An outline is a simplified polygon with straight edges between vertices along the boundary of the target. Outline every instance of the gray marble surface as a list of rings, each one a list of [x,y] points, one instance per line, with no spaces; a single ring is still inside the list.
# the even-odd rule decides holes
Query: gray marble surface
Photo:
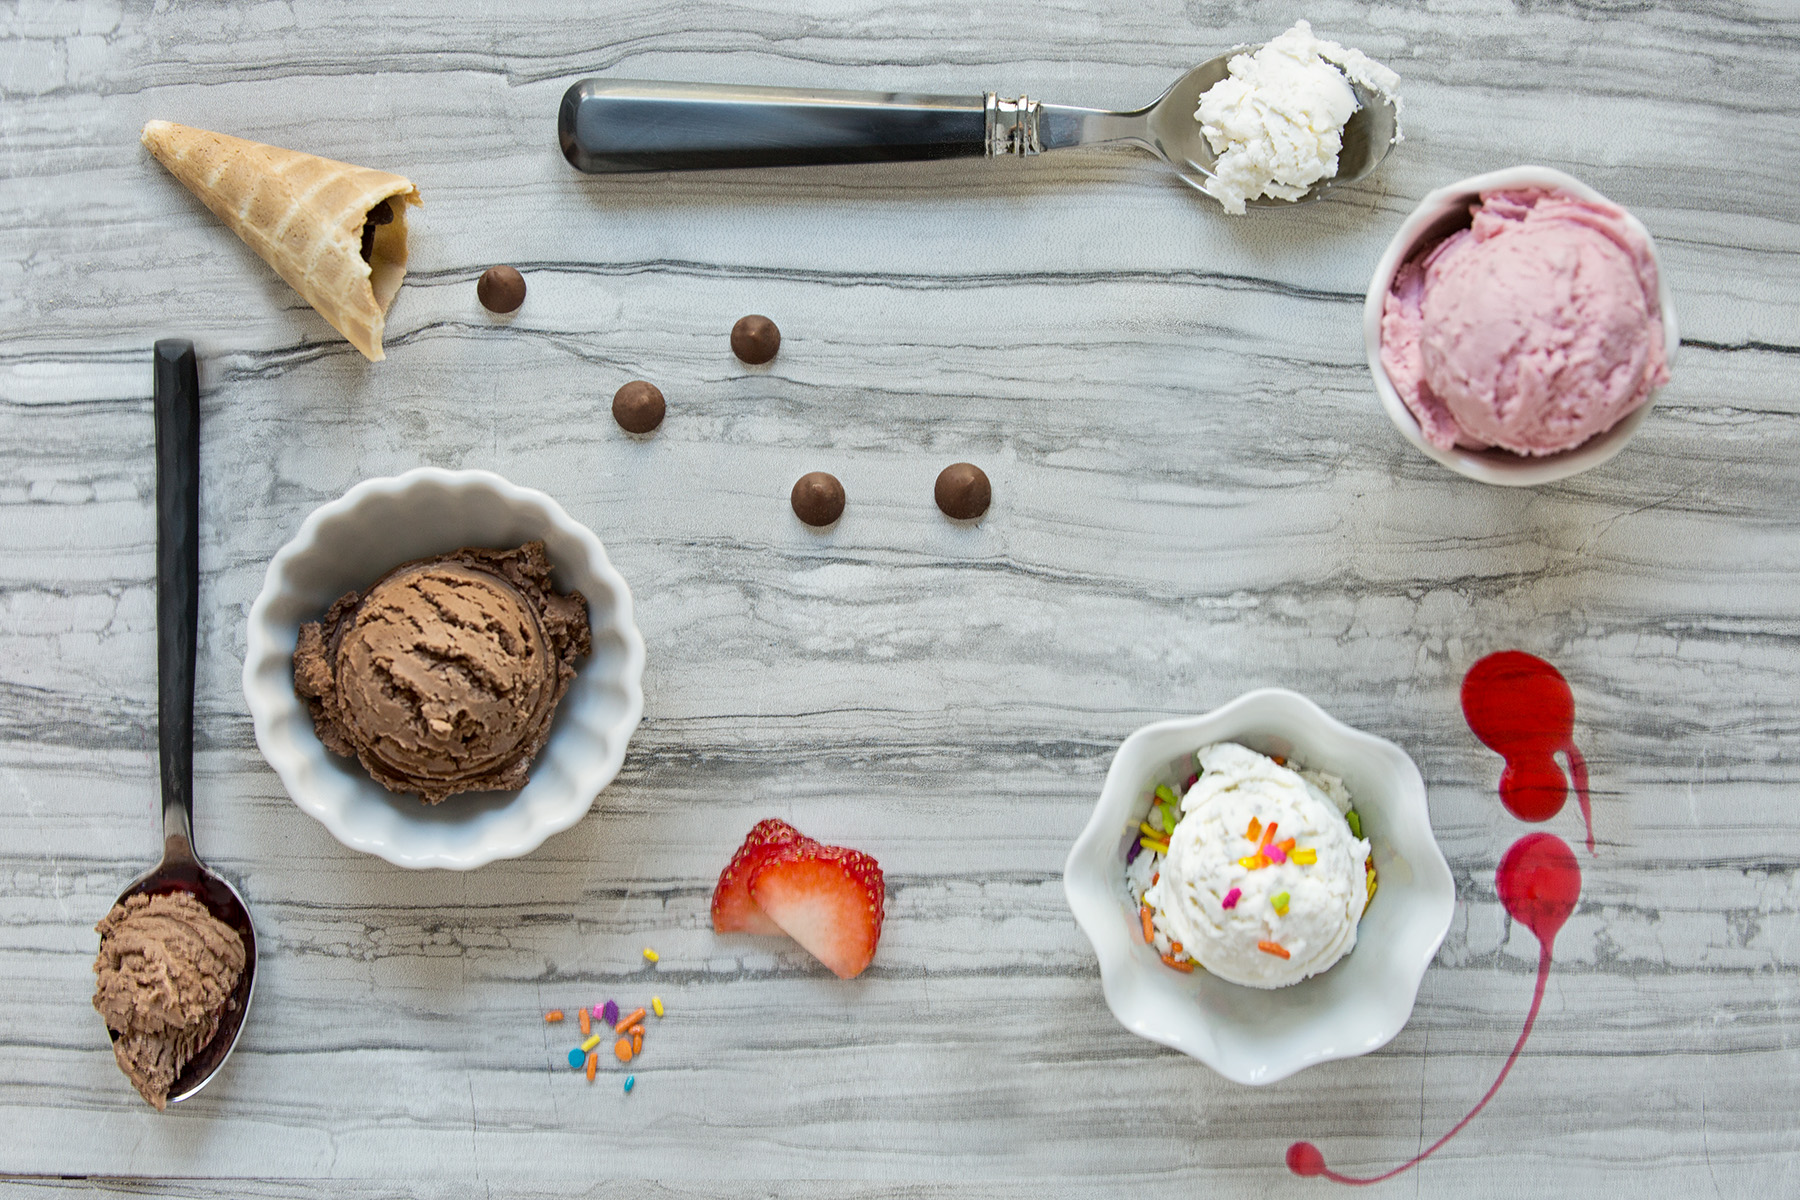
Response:
[[[1495,802],[1499,762],[1471,737],[1456,706],[1460,676],[1482,652],[1516,646],[1550,657],[1573,682],[1599,838],[1532,1043],[1497,1098],[1452,1144],[1385,1194],[1777,1196],[1800,1192],[1800,807],[1800,392],[1800,15],[1791,4],[1321,3],[947,4],[926,0],[612,5],[15,0],[0,4],[0,1120],[0,1189],[21,1195],[843,1197],[1324,1194],[1280,1166],[1288,1142],[1311,1137],[1341,1170],[1383,1171],[1453,1126],[1498,1072],[1530,999],[1536,944],[1497,905],[1492,870],[1523,827]],[[292,804],[257,752],[239,685],[246,614],[269,558],[310,510],[360,480],[423,464],[488,468],[551,493],[599,534],[634,590],[649,651],[646,716],[620,777],[581,824],[529,857],[466,874],[408,873],[344,849]],[[1291,686],[1418,760],[1460,900],[1409,1027],[1382,1052],[1248,1090],[1118,1027],[1061,893],[1061,867],[1119,740],[1146,720],[1203,710],[1259,684]],[[1404,76],[1409,137],[1375,179],[1307,209],[1228,220],[1142,155],[1101,151],[1029,160],[593,180],[568,169],[552,139],[559,94],[581,75],[1003,93],[1100,106],[1147,101],[1187,65],[1306,17]],[[1421,194],[1466,174],[1531,160],[1569,170],[1635,210],[1657,236],[1685,335],[1672,382],[1634,445],[1607,466],[1553,488],[1504,492],[1454,478],[1403,444],[1375,404],[1358,328],[1368,271]],[[89,1002],[95,921],[156,845],[149,344],[170,334],[197,340],[205,395],[197,839],[255,909],[264,948],[253,1019],[228,1070],[200,1099],[158,1117],[124,1085]],[[425,197],[383,364],[369,366],[137,145],[145,119],[167,118],[407,173]],[[890,880],[889,921],[874,968],[844,985],[792,950],[709,932],[709,887],[743,830],[770,814],[877,855]],[[628,1097],[568,1072],[542,1009],[659,992],[667,1002]],[[990,471],[997,501],[979,527],[952,527],[931,506],[935,472],[961,458]],[[622,438],[606,405],[628,377],[658,381],[672,409],[654,440]],[[787,488],[812,468],[844,479],[848,514],[823,536],[791,518]],[[767,370],[737,365],[724,335],[748,311],[775,316],[786,340]],[[472,281],[497,260],[525,270],[531,298],[506,322],[478,309]],[[1573,805],[1549,827],[1576,842]]]

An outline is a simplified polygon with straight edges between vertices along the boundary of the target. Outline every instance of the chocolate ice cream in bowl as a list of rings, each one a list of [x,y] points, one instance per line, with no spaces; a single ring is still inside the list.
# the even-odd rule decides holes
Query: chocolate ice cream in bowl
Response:
[[[1403,224],[1379,261],[1366,296],[1364,323],[1368,359],[1382,406],[1404,437],[1428,456],[1470,479],[1512,487],[1552,483],[1604,463],[1621,451],[1645,420],[1680,342],[1668,283],[1649,232],[1635,216],[1579,180],[1548,167],[1523,166],[1476,176],[1428,194]]]
[[[491,472],[424,469],[366,482],[312,513],[272,560],[249,619],[244,684],[259,746],[296,803],[346,845],[403,866],[467,869],[530,852],[552,834],[576,824],[619,770],[642,711],[643,641],[633,622],[631,595],[596,537],[544,493],[515,486]]]

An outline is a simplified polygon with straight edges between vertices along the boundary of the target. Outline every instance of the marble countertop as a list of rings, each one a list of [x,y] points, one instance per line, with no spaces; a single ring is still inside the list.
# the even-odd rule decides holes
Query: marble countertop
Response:
[[[1494,866],[1524,827],[1495,801],[1500,762],[1467,731],[1456,690],[1477,656],[1515,646],[1553,660],[1573,684],[1598,838],[1531,1043],[1496,1098],[1454,1141],[1388,1192],[1459,1197],[1785,1195],[1800,1191],[1800,685],[1800,18],[1791,5],[1105,3],[460,3],[70,1],[0,5],[0,1072],[0,1191],[200,1196],[925,1196],[1326,1195],[1281,1166],[1289,1141],[1313,1139],[1339,1170],[1378,1173],[1454,1126],[1495,1078],[1530,1003],[1537,944],[1498,905]],[[291,803],[257,751],[239,684],[246,616],[268,560],[310,510],[362,479],[425,464],[487,468],[549,493],[596,531],[633,589],[648,650],[645,717],[621,774],[582,823],[527,857],[469,873],[410,873],[345,849]],[[1249,1090],[1119,1027],[1062,894],[1061,868],[1120,739],[1148,720],[1206,710],[1258,685],[1289,686],[1415,757],[1459,892],[1455,918],[1406,1029],[1382,1051]],[[1029,159],[593,179],[562,162],[552,128],[561,91],[585,75],[1014,95],[1120,108],[1151,99],[1187,66],[1298,18],[1391,64],[1404,77],[1408,138],[1374,178],[1304,209],[1228,219],[1141,153],[1099,150]],[[1673,380],[1633,445],[1603,468],[1536,491],[1487,488],[1452,476],[1402,442],[1375,402],[1359,332],[1367,275],[1398,222],[1429,189],[1487,169],[1533,161],[1568,170],[1634,210],[1657,237],[1684,333]],[[198,343],[204,404],[197,795],[199,850],[243,888],[262,936],[256,1003],[238,1053],[204,1095],[159,1117],[125,1086],[89,1002],[95,921],[157,846],[150,343],[175,334]],[[169,118],[408,174],[424,196],[383,364],[369,365],[140,149],[138,127]],[[870,972],[841,984],[795,950],[710,933],[708,894],[731,847],[764,815],[876,854],[890,883],[888,927]],[[542,1010],[657,993],[667,1002],[628,1096],[570,1073]],[[979,527],[953,527],[931,505],[935,473],[962,458],[986,467],[997,498]],[[815,468],[844,480],[847,515],[825,535],[792,519],[787,489]],[[658,382],[671,413],[652,440],[621,437],[607,405],[631,377]],[[785,340],[769,369],[737,365],[725,334],[744,312],[773,315]],[[530,299],[505,322],[477,307],[473,280],[495,261],[524,270]],[[1546,828],[1578,843],[1574,805]]]

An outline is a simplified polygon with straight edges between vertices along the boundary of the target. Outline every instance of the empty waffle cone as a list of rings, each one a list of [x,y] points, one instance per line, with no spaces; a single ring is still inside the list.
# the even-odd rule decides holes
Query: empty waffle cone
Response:
[[[142,142],[182,184],[196,195],[336,329],[371,361],[381,361],[385,314],[402,284],[407,256],[405,209],[422,203],[416,187],[404,177],[169,122],[151,121],[142,128]]]

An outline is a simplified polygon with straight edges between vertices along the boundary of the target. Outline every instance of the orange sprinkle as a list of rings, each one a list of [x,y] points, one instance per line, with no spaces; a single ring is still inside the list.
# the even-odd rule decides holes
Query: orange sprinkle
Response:
[[[1182,944],[1177,941],[1171,943],[1171,954],[1178,954],[1182,953]]]
[[[1146,943],[1154,943],[1153,910],[1148,906],[1141,906],[1140,915],[1143,934]]]
[[[1152,882],[1153,887],[1159,880],[1160,876],[1160,871],[1153,873]]]
[[[625,1034],[629,1032],[631,1026],[641,1023],[647,1012],[647,1008],[641,1007],[630,1014],[621,1019],[614,1027],[616,1033]]]
[[[1289,837],[1276,844],[1285,852],[1291,854],[1294,850],[1296,846],[1296,838]]]
[[[629,1039],[621,1038],[615,1043],[614,1050],[615,1056],[622,1062],[629,1062],[632,1056],[632,1045]]]
[[[643,1025],[635,1026],[631,1035],[631,1049],[634,1056],[641,1054],[644,1036]]]
[[[1285,960],[1291,958],[1290,953],[1283,947],[1277,943],[1264,940],[1257,943],[1257,947],[1261,951],[1275,956]]]
[[[1194,962],[1177,960],[1168,954],[1163,954],[1160,959],[1169,967],[1185,973],[1191,973],[1195,968]]]
[[[588,1081],[593,1082],[596,1077],[598,1063],[597,1050],[588,1052],[585,1064],[585,1073]]]
[[[544,1019],[546,1023],[557,1023],[564,1020],[564,1013],[560,1010],[551,1010],[545,1014]]]
[[[1246,831],[1245,836],[1248,840],[1255,842],[1260,835],[1261,825],[1259,820],[1253,816],[1250,821]]]
[[[1278,827],[1278,822],[1272,821],[1262,832],[1258,845],[1258,849],[1260,850],[1270,844]]]
[[[1281,766],[1286,766],[1287,760],[1284,756],[1278,755],[1271,755],[1270,757],[1273,762]]]
[[[579,1026],[581,1034],[585,1038],[591,1034],[592,1019],[589,1010],[584,1006],[578,1013]]]

